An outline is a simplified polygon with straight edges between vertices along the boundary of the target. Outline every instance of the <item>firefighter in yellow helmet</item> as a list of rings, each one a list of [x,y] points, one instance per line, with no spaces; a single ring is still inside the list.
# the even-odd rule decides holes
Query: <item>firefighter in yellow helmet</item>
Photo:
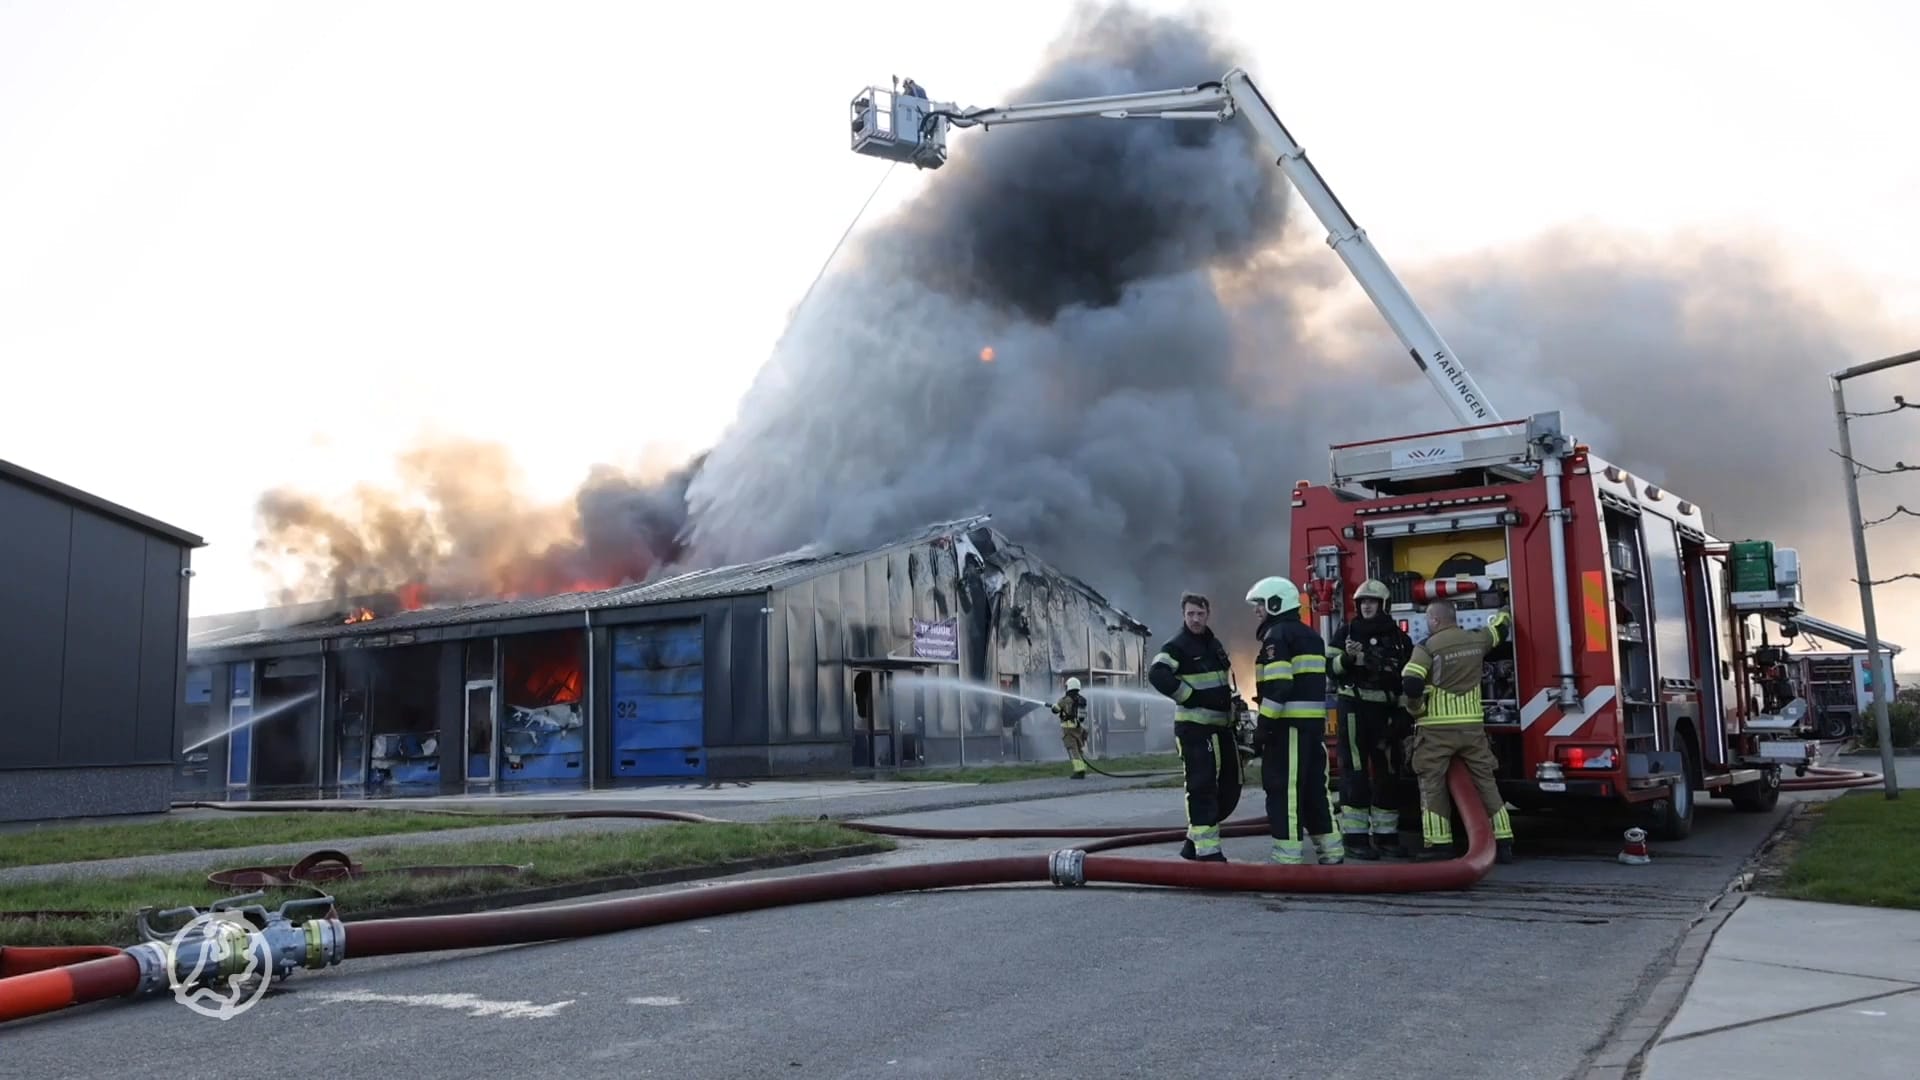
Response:
[[[1467,764],[1496,837],[1496,860],[1504,864],[1513,861],[1513,836],[1510,818],[1496,780],[1496,761],[1484,729],[1484,710],[1481,691],[1484,656],[1511,635],[1511,613],[1505,609],[1493,616],[1485,630],[1466,630],[1457,624],[1453,602],[1435,600],[1426,608],[1429,636],[1416,647],[1403,669],[1403,687],[1416,727],[1409,760],[1419,782],[1424,844],[1419,859],[1452,858],[1452,805],[1446,776],[1456,756]]]
[[[1354,593],[1357,616],[1337,629],[1328,643],[1328,672],[1339,688],[1338,750],[1341,769],[1341,802],[1339,824],[1348,856],[1371,861],[1383,854],[1400,854],[1395,783],[1388,761],[1389,729],[1399,710],[1401,671],[1414,650],[1412,640],[1387,610],[1392,595],[1385,583],[1369,578]]]
[[[1304,862],[1303,832],[1313,838],[1321,865],[1344,862],[1344,843],[1335,828],[1323,734],[1326,715],[1326,646],[1321,636],[1301,619],[1299,589],[1284,577],[1267,577],[1254,584],[1245,598],[1259,614],[1257,668],[1258,716],[1253,748],[1263,757],[1262,779],[1273,844],[1272,862],[1295,865]]]
[[[1058,702],[1048,707],[1060,718],[1062,740],[1068,754],[1072,770],[1071,775],[1073,779],[1083,779],[1088,775],[1084,759],[1084,751],[1086,744],[1086,729],[1087,703],[1081,692],[1081,681],[1076,677],[1067,680],[1065,693]]]

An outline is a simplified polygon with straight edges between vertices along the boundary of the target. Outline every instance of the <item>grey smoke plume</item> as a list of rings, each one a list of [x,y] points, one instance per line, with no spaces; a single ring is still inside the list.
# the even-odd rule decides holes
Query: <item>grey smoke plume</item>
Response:
[[[1206,587],[1219,601],[1236,600],[1255,577],[1283,569],[1289,471],[1301,442],[1237,384],[1235,319],[1216,287],[1215,274],[1251,273],[1251,261],[1280,238],[1285,217],[1284,177],[1263,161],[1243,126],[1088,120],[1005,128],[974,137],[895,220],[874,226],[801,312],[741,405],[738,419],[688,488],[691,547],[701,561],[728,562],[808,544],[845,548],[981,509],[1000,527],[1144,615],[1176,605],[1182,588]],[[1201,26],[1119,8],[1077,15],[1037,78],[1007,96],[1028,101],[1188,85],[1220,76],[1236,59]],[[1260,343],[1284,356],[1300,352],[1284,335]]]
[[[666,479],[596,471],[571,506],[539,508],[511,498],[505,462],[471,446],[416,459],[409,476],[433,511],[418,517],[409,498],[331,509],[278,492],[262,501],[270,540],[328,556],[319,568],[341,596],[423,579],[463,593],[561,591],[579,580],[628,580],[810,547],[847,550],[977,510],[1059,567],[1084,578],[1161,631],[1172,629],[1179,592],[1196,587],[1214,597],[1224,633],[1246,642],[1236,603],[1253,579],[1288,568],[1287,491],[1297,478],[1325,482],[1327,443],[1450,425],[1450,414],[1324,245],[1310,215],[1290,215],[1284,178],[1253,146],[1243,126],[1091,119],[959,133],[951,163],[893,220],[868,223],[793,322],[715,448]],[[1842,622],[1858,617],[1824,372],[1901,346],[1857,297],[1795,285],[1790,261],[1748,240],[1640,245],[1586,230],[1564,230],[1517,249],[1399,271],[1505,416],[1556,408],[1597,452],[1706,507],[1722,536],[1764,536],[1801,548],[1815,610]],[[1200,23],[1115,8],[1076,14],[1034,80],[1001,96],[1016,102],[1165,88],[1216,78],[1239,60]],[[1920,413],[1861,422],[1857,453],[1883,467],[1913,452]],[[1877,577],[1920,567],[1907,522],[1874,532]],[[1894,392],[1920,399],[1920,371],[1861,386],[1855,408],[1885,407]],[[1870,515],[1900,502],[1903,478],[1863,480]],[[931,89],[971,104],[964,87]]]
[[[873,225],[797,317],[688,491],[692,557],[710,565],[808,545],[846,549],[962,513],[990,511],[1000,526],[1159,627],[1170,627],[1180,591],[1198,587],[1231,611],[1254,578],[1287,569],[1287,490],[1295,479],[1325,480],[1327,443],[1451,425],[1446,408],[1364,300],[1328,336],[1303,329],[1345,277],[1310,216],[1289,222],[1283,177],[1252,145],[1244,127],[1087,119],[960,134],[952,160],[896,219]],[[1789,285],[1784,262],[1756,246],[1705,243],[1655,250],[1572,230],[1525,247],[1403,274],[1505,416],[1558,407],[1598,452],[1707,506],[1722,532],[1798,544],[1808,565],[1810,598],[1844,620],[1856,612],[1823,373],[1856,357],[1868,315],[1830,306]],[[1004,98],[1029,101],[1180,86],[1216,77],[1239,60],[1201,24],[1116,8],[1078,13],[1034,80]],[[1898,454],[1870,435],[1860,453]]]

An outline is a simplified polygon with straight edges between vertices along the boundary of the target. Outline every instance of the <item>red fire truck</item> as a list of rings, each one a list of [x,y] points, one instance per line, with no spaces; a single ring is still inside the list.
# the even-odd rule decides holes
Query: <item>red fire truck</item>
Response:
[[[1690,833],[1696,790],[1728,798],[1740,809],[1763,811],[1777,802],[1782,765],[1805,771],[1814,748],[1796,733],[1797,716],[1763,713],[1762,682],[1770,623],[1786,625],[1800,613],[1797,555],[1763,541],[1728,543],[1706,532],[1700,506],[1600,458],[1562,432],[1558,412],[1530,418],[1333,446],[1330,484],[1298,483],[1292,494],[1291,553],[1299,582],[1324,635],[1352,615],[1352,591],[1369,576],[1389,584],[1392,611],[1416,643],[1427,635],[1422,605],[1441,596],[1456,600],[1460,624],[1478,628],[1503,606],[1514,613],[1514,637],[1491,654],[1482,680],[1489,733],[1508,800],[1524,810],[1598,802],[1643,804],[1656,838],[1679,839]]]

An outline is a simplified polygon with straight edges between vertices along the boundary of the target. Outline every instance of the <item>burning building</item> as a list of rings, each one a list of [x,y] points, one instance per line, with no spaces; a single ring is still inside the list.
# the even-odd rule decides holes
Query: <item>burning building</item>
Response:
[[[609,589],[432,607],[402,593],[194,619],[188,666],[217,689],[190,743],[201,760],[183,762],[181,794],[218,797],[437,793],[538,787],[600,787],[665,779],[843,775],[862,770],[1059,756],[1057,726],[1030,718],[1035,707],[967,689],[970,682],[1034,698],[1052,697],[1069,675],[1093,685],[1143,686],[1148,629],[1088,586],[1015,545],[980,517],[928,527],[889,544],[856,552],[801,552]],[[1108,754],[1171,746],[1171,729],[1160,716],[1151,735],[1143,708],[1108,702],[1096,728]]]

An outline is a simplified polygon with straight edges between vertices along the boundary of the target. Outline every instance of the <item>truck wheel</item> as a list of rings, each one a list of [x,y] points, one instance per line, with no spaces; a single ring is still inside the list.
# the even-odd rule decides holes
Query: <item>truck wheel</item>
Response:
[[[1741,812],[1766,812],[1776,807],[1780,793],[1780,775],[1777,767],[1770,767],[1763,770],[1761,779],[1731,787],[1728,793],[1734,807]]]
[[[1655,803],[1656,809],[1648,829],[1649,835],[1655,840],[1669,842],[1684,840],[1690,835],[1694,820],[1694,789],[1692,779],[1696,765],[1691,739],[1683,737],[1676,741],[1683,760],[1680,775],[1671,786],[1668,797]]]

